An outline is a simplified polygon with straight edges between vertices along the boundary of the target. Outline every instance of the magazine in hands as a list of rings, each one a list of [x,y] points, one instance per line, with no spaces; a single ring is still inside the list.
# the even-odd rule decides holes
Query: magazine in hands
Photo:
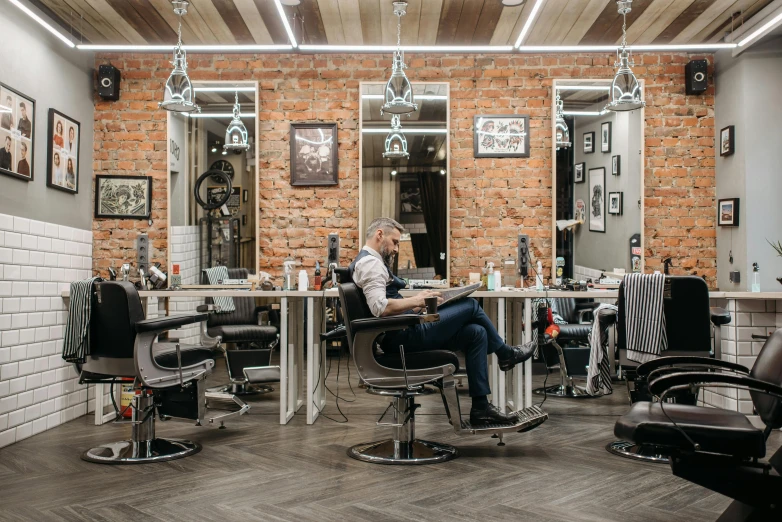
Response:
[[[468,296],[477,290],[483,285],[479,282],[463,287],[456,287],[440,291],[443,302],[437,305],[441,307],[450,302],[458,300]]]

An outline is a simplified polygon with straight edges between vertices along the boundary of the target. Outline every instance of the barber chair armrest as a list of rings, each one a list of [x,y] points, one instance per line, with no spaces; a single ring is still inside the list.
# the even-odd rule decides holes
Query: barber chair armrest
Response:
[[[197,306],[196,311],[200,313],[215,313],[220,312],[221,309],[220,306],[213,304],[202,304]]]
[[[136,322],[136,333],[157,332],[163,332],[183,326],[208,320],[209,313],[204,313],[196,312],[194,313],[173,315],[152,319],[148,319]]]
[[[665,375],[654,380],[649,385],[652,395],[660,397],[667,391],[678,388],[692,386],[715,386],[724,385],[730,387],[743,388],[762,393],[782,399],[782,386],[741,375],[713,372],[679,372]]]
[[[351,329],[355,332],[370,329],[381,329],[385,331],[390,331],[403,329],[420,324],[439,321],[439,314],[428,314],[424,315],[410,314],[404,314],[402,315],[374,318],[358,319],[351,322]]]
[[[710,307],[710,317],[711,321],[714,326],[719,326],[731,323],[731,318],[730,314],[726,309],[718,307]]]
[[[748,374],[750,370],[742,365],[722,360],[703,357],[687,356],[672,356],[668,357],[661,357],[642,364],[636,368],[636,374],[638,378],[647,379],[660,370],[665,369],[678,372],[689,371],[689,368],[694,367],[702,371],[708,369],[723,369]]]
[[[322,333],[320,335],[320,341],[330,341],[347,337],[347,331],[345,325],[340,325],[328,332]]]

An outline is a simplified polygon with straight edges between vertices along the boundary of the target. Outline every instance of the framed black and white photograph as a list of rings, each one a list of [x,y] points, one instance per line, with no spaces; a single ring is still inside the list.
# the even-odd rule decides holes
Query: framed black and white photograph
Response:
[[[615,215],[623,215],[623,192],[610,192],[608,200],[608,214]]]
[[[605,186],[605,168],[602,167],[589,170],[589,193],[590,197],[589,210],[589,231],[605,233],[606,229],[606,209],[605,211],[606,203],[605,199],[606,195]]]
[[[575,164],[574,169],[574,183],[583,183],[585,180],[584,172],[585,170],[585,162]]]
[[[48,162],[47,171],[47,186],[74,194],[78,194],[79,168],[79,155],[80,123],[54,109],[49,109],[47,157]]]
[[[475,115],[474,120],[474,157],[499,158],[511,157],[524,158],[530,157],[529,142],[529,115]]]
[[[337,123],[291,123],[290,145],[291,185],[296,186],[313,186],[338,185],[338,152]]]
[[[734,132],[735,130],[733,125],[723,128],[720,132],[720,156],[726,156],[734,154]]]
[[[34,156],[34,142],[35,100],[25,95],[5,84],[0,83],[0,173],[27,181],[32,181],[34,176],[33,160]]]
[[[584,133],[583,138],[583,152],[588,154],[590,153],[594,153],[594,149],[595,131],[592,132]]]
[[[416,181],[404,181],[400,183],[400,193],[399,197],[400,203],[400,215],[408,218],[413,214],[421,215],[423,211],[421,191],[419,183]]]
[[[150,219],[151,209],[152,177],[144,176],[119,176],[97,175],[95,190],[95,218]]]
[[[601,125],[601,152],[606,153],[611,153],[612,131],[612,126],[611,122],[603,122]]]
[[[618,155],[614,155],[616,156],[612,156],[612,175],[617,176],[619,176],[621,172],[621,157]]]
[[[739,226],[739,198],[730,198],[726,199],[718,199],[718,226],[728,226],[735,227]]]
[[[231,194],[225,204],[232,216],[235,216],[239,213],[241,205],[240,195],[242,190],[240,185],[234,185],[231,190]],[[207,186],[207,202],[210,204],[219,203],[225,196],[227,186],[224,185],[220,186]]]

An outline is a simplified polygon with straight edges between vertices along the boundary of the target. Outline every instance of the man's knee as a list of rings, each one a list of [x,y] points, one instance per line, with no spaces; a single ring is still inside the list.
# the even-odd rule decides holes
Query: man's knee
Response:
[[[463,337],[465,341],[469,341],[474,344],[478,345],[486,343],[488,338],[485,328],[479,325],[473,324],[469,324],[462,328],[461,332]]]

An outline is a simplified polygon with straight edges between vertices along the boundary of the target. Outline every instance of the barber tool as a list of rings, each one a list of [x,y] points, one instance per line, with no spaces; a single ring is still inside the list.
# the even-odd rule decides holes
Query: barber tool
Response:
[[[571,279],[567,279],[564,281],[564,285],[568,291],[587,291],[588,287],[586,281],[578,281]]]
[[[330,262],[328,266],[328,271],[331,275],[331,277],[332,287],[336,287],[338,283],[337,278],[337,274],[336,270],[337,266],[337,263]]]
[[[487,290],[491,291],[495,290],[494,263],[493,262],[487,262]]]
[[[124,263],[121,268],[122,276],[123,276],[122,280],[127,282],[129,277],[131,266],[129,263]]]
[[[320,266],[319,261],[316,261],[316,266],[314,276],[313,286],[314,290],[319,291],[321,290],[322,284],[322,280]]]
[[[669,275],[670,271],[670,267],[672,266],[672,257],[671,259],[670,257],[663,260],[664,267],[663,272],[665,275]]]
[[[145,276],[145,274],[143,268],[139,268],[138,271],[140,279],[140,287],[143,291],[147,289],[147,282]]]
[[[751,292],[760,292],[759,270],[760,270],[758,263],[754,261],[753,265],[753,281],[751,287]]]
[[[154,289],[160,289],[165,287],[167,278],[167,275],[159,269],[161,263],[156,263],[156,265],[149,267],[150,274],[149,275],[149,281],[152,285]]]
[[[117,274],[115,270],[111,267],[108,268],[111,282],[112,281],[116,281]]]

